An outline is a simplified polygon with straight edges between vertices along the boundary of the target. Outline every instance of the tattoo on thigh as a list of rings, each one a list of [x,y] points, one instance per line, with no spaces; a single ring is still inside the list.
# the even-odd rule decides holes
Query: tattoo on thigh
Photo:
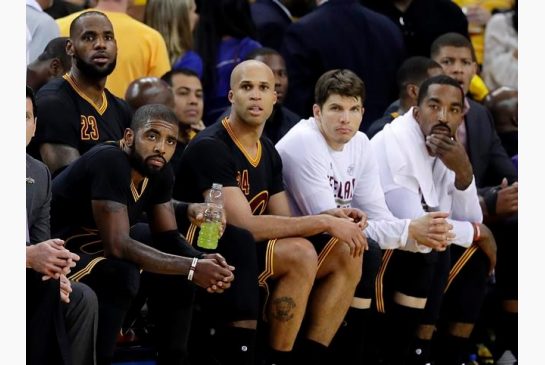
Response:
[[[281,322],[285,322],[290,321],[293,317],[293,310],[296,305],[294,301],[291,297],[281,297],[279,298],[275,298],[272,303],[272,314],[273,318]]]

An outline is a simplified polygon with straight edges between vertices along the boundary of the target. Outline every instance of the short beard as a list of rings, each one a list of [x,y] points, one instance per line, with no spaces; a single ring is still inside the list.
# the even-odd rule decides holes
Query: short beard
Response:
[[[74,55],[74,59],[76,67],[80,70],[82,74],[90,78],[95,79],[101,79],[106,77],[112,73],[116,66],[116,59],[114,59],[112,63],[108,64],[104,69],[99,69],[94,65],[85,61],[77,55]]]
[[[155,169],[151,168],[146,164],[145,160],[136,150],[136,146],[134,143],[130,151],[129,156],[129,160],[132,168],[133,168],[142,175],[148,177],[152,176],[157,175],[161,172],[163,168],[159,169]]]

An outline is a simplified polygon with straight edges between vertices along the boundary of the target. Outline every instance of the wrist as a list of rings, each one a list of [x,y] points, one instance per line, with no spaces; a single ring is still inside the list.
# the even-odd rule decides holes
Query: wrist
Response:
[[[32,246],[27,246],[26,249],[26,268],[32,268],[31,262],[30,255],[32,252]]]
[[[488,214],[492,216],[496,214],[496,204],[498,195],[498,191],[502,188],[499,187],[499,185],[488,190],[483,197],[487,210]]]
[[[193,257],[190,267],[187,277],[188,282],[189,281],[192,281],[198,262],[199,259],[195,257],[194,259]]]
[[[481,224],[476,222],[471,222],[472,226],[474,231],[473,240],[474,243],[480,241],[481,239]]]

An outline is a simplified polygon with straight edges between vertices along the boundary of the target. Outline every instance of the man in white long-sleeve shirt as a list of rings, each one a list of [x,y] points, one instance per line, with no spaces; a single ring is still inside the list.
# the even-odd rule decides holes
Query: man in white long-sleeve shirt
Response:
[[[308,215],[317,214],[336,208],[359,208],[368,216],[368,225],[365,231],[371,249],[365,253],[362,277],[343,327],[332,344],[333,352],[331,362],[346,364],[361,364],[364,359],[364,336],[367,329],[366,321],[373,297],[375,276],[380,263],[381,249],[393,249],[398,248],[415,252],[428,252],[434,249],[445,250],[447,240],[453,237],[449,231],[452,227],[446,222],[447,212],[424,213],[414,219],[398,219],[388,210],[380,183],[377,165],[368,139],[359,129],[364,111],[365,90],[363,81],[351,70],[330,70],[321,76],[315,87],[314,117],[299,122],[275,145],[282,159],[284,184],[287,191],[292,212],[296,215]]]
[[[410,355],[410,364],[425,364],[430,362],[431,340],[441,309],[449,325],[441,344],[448,344],[438,350],[437,364],[461,364],[467,360],[464,348],[470,335],[482,303],[487,276],[494,267],[496,259],[496,245],[490,230],[482,224],[482,215],[471,164],[463,146],[456,134],[459,125],[463,122],[464,102],[464,93],[459,83],[448,76],[440,75],[426,80],[421,86],[417,105],[388,125],[372,139],[371,144],[378,163],[380,179],[388,207],[396,217],[408,219],[418,217],[428,211],[438,210],[451,212],[448,222],[453,225],[455,234],[454,244],[445,251],[424,256],[405,252],[386,252],[378,275],[385,278],[385,293],[393,293],[393,304],[385,295],[386,311],[402,322],[408,318],[417,319],[419,323],[414,354]],[[400,342],[398,350],[389,349],[391,363],[405,363],[408,347]],[[406,279],[408,266],[415,273],[420,272],[419,277],[413,274],[411,280]],[[377,303],[383,303],[377,297]]]

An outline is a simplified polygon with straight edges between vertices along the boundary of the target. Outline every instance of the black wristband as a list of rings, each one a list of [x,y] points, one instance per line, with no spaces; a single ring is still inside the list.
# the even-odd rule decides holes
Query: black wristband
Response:
[[[487,208],[488,214],[492,216],[496,214],[496,210],[497,194],[501,187],[497,186],[496,186],[487,191],[483,197],[485,203]]]

